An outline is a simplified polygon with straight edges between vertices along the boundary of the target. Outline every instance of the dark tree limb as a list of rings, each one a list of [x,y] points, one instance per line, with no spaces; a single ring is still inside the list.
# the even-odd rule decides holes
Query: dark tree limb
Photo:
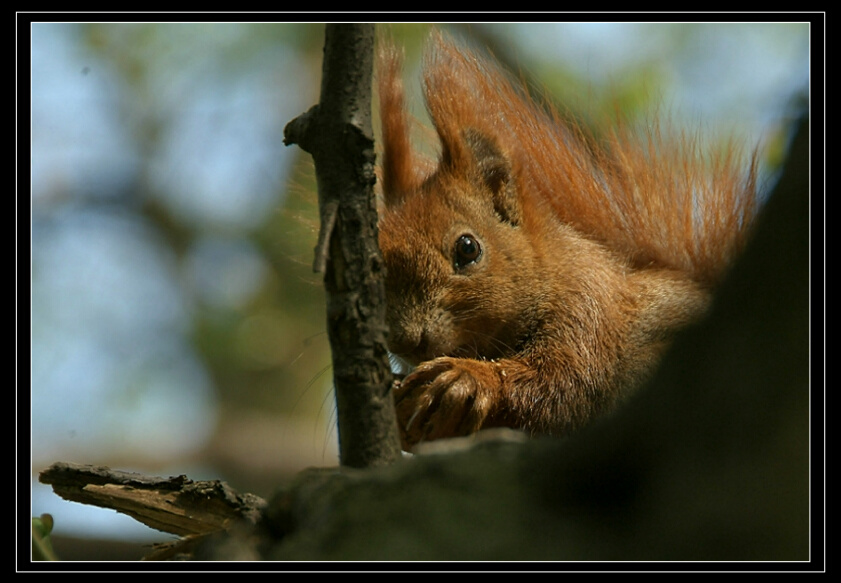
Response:
[[[222,481],[193,481],[184,476],[162,478],[115,470],[105,467],[58,462],[39,474],[39,482],[51,485],[55,493],[66,500],[116,510],[152,528],[183,537],[174,543],[159,545],[147,559],[162,559],[186,552],[204,536],[227,530],[244,521],[253,524],[257,522],[266,504],[262,498],[252,494],[239,494]]]
[[[67,500],[115,510],[128,515],[151,528],[181,536],[207,533],[225,529],[233,522],[243,518],[255,523],[266,502],[253,494],[240,495],[222,481],[193,481],[184,476],[162,478],[115,470],[105,467],[58,462],[39,474],[39,481],[52,486],[56,494]]]
[[[371,92],[373,64],[374,24],[327,24],[325,31],[325,44],[320,103],[289,123],[284,131],[284,143],[298,145],[313,156],[318,187],[321,228],[315,253],[314,270],[323,272],[328,299],[328,331],[333,357],[341,465],[356,467],[387,465],[399,458],[401,454],[391,391],[392,378],[385,341],[387,329],[385,323],[384,268],[378,244],[376,204],[373,187],[375,182],[373,134],[371,120]]]

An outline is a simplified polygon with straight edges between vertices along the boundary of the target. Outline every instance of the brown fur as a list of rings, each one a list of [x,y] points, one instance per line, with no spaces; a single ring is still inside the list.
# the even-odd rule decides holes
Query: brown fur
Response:
[[[436,165],[412,151],[397,50],[389,44],[381,49],[378,70],[384,150],[382,172],[384,205],[380,222],[380,243],[385,261],[391,351],[419,367],[404,379],[394,398],[406,449],[421,441],[466,434],[493,425],[520,428],[534,434],[564,435],[610,409],[649,374],[674,331],[702,315],[712,289],[742,243],[754,211],[755,163],[743,172],[738,152],[732,149],[709,165],[688,139],[670,137],[656,125],[642,135],[620,127],[598,143],[581,130],[540,109],[489,60],[482,59],[434,33],[425,62],[425,99],[442,148]],[[457,242],[465,234],[480,244],[481,255],[471,264]]]

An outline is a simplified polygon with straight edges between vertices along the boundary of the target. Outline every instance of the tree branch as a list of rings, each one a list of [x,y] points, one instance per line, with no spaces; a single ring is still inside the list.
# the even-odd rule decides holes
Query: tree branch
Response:
[[[192,481],[184,475],[167,479],[114,470],[105,467],[58,462],[39,474],[39,481],[52,486],[56,494],[67,500],[112,509],[125,514],[152,528],[181,536],[207,533],[225,529],[232,522],[243,518],[255,523],[266,502],[252,494],[239,495],[222,481]]]
[[[385,466],[401,456],[391,390],[392,378],[385,342],[387,329],[385,323],[384,268],[378,244],[376,205],[373,188],[375,182],[373,136],[371,120],[371,91],[373,64],[374,24],[327,24],[325,31],[325,44],[320,103],[289,123],[284,131],[284,143],[298,145],[313,156],[318,187],[321,227],[315,252],[314,269],[323,273],[328,299],[328,331],[333,357],[341,464],[353,467]]]
[[[51,485],[55,493],[66,500],[116,510],[154,529],[178,535],[182,538],[171,543],[158,545],[146,558],[157,560],[171,558],[178,554],[189,553],[197,542],[206,536],[233,528],[243,521],[255,525],[267,503],[261,498],[252,494],[239,494],[222,481],[193,481],[182,475],[166,479],[110,469],[106,467],[58,462],[39,474],[39,482]]]

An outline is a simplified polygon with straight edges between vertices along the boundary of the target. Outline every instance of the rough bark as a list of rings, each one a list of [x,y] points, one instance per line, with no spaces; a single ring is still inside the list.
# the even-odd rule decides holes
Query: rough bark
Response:
[[[386,347],[384,268],[378,245],[377,212],[373,187],[375,183],[373,134],[371,120],[371,95],[374,36],[374,24],[337,24],[326,26],[324,58],[320,103],[288,124],[285,130],[285,143],[298,145],[313,156],[318,187],[321,224],[314,264],[315,271],[323,271],[327,298],[328,333],[332,350],[341,464],[352,467],[366,467],[390,464],[401,456],[391,391],[392,377]]]
[[[166,479],[115,470],[105,467],[58,462],[39,474],[39,481],[52,486],[55,493],[66,500],[116,510],[152,528],[183,537],[176,543],[158,546],[147,558],[152,559],[171,558],[177,554],[188,552],[201,537],[219,531],[230,529],[242,521],[255,524],[267,503],[253,494],[238,494],[222,481],[193,481],[183,475]]]

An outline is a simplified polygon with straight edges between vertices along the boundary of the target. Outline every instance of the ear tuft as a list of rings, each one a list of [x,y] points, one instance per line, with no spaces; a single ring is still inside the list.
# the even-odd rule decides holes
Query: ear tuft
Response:
[[[415,154],[411,144],[410,125],[405,100],[403,83],[401,77],[403,61],[403,55],[390,40],[381,37],[377,60],[377,72],[379,103],[382,132],[383,152],[381,166],[382,191],[386,204],[390,206],[399,204],[406,195],[418,188],[430,170],[428,161]]]

